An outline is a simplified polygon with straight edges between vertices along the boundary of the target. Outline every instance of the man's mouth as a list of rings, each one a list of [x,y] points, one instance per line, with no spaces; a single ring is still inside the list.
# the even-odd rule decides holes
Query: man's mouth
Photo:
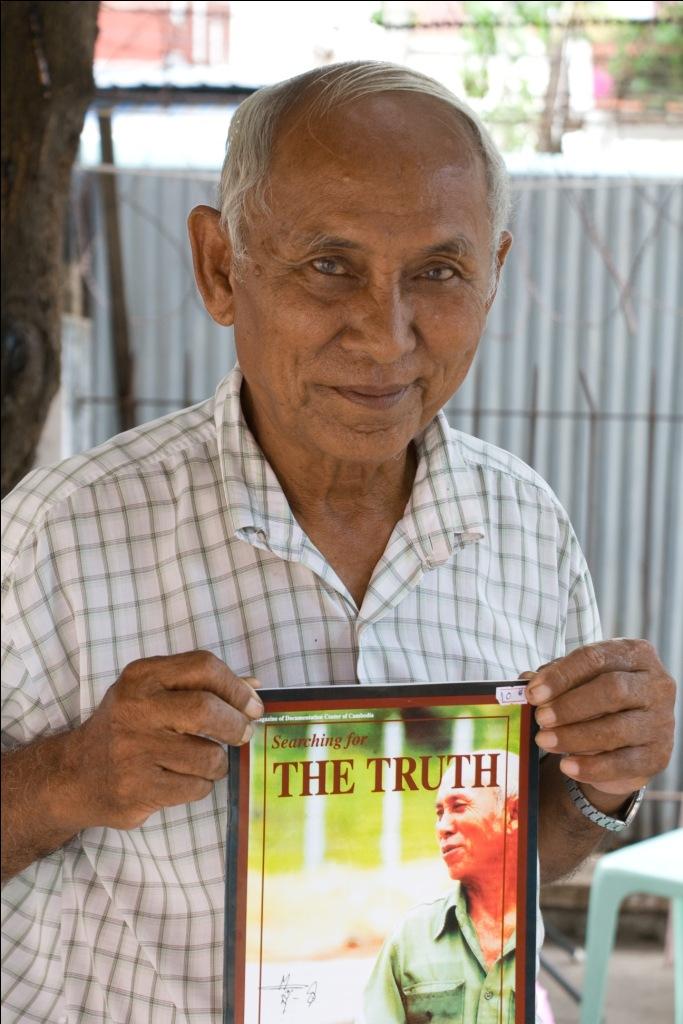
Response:
[[[456,843],[451,843],[449,844],[445,844],[441,846],[441,854],[442,858],[446,859],[450,856],[460,853],[462,850],[462,844]]]
[[[390,385],[381,387],[358,386],[350,387],[337,387],[333,389],[343,398],[366,408],[385,409],[395,406],[402,400],[409,390],[409,385]]]

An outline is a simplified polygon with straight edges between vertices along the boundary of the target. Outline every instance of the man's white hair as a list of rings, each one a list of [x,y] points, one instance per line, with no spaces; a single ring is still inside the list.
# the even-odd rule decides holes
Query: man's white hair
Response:
[[[386,62],[362,61],[336,64],[318,68],[257,91],[242,102],[232,118],[219,188],[221,224],[230,237],[234,260],[239,265],[246,256],[246,224],[247,204],[267,212],[267,179],[278,127],[283,116],[309,94],[310,100],[304,106],[309,123],[350,102],[372,94],[391,92],[410,92],[430,96],[452,108],[457,120],[471,137],[475,151],[483,161],[486,176],[494,274],[495,258],[501,233],[507,225],[510,211],[510,192],[508,176],[501,154],[476,114],[442,84],[416,71]]]
[[[472,754],[492,756],[499,755],[497,780],[498,779],[497,793],[498,805],[501,810],[507,799],[519,796],[519,759],[518,755],[503,749],[488,748],[467,752]],[[476,766],[473,758],[468,762],[464,762],[461,766],[460,776],[462,789],[469,789],[474,787],[476,772]],[[454,767],[451,763],[444,773],[439,788],[439,795],[445,789],[453,789]],[[483,767],[488,781],[488,768]]]

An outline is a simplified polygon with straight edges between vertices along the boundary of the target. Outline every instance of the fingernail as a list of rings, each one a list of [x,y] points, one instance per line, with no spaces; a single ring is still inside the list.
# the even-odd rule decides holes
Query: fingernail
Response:
[[[251,738],[253,734],[254,730],[253,725],[248,724],[245,729],[240,741],[241,744],[248,742]]]
[[[533,684],[528,687],[528,695],[540,703],[547,701],[552,698],[552,690],[547,684],[533,685]]]
[[[264,707],[262,701],[254,695],[249,700],[245,708],[245,713],[250,717],[256,719],[261,717],[264,712]]]
[[[551,731],[544,731],[537,734],[536,741],[538,745],[544,748],[552,748],[557,746],[558,741],[557,734]]]
[[[579,771],[579,766],[577,762],[573,760],[562,760],[560,764],[561,770],[566,774],[572,776],[578,775]]]
[[[557,719],[555,712],[549,707],[543,707],[536,712],[536,721],[540,726],[545,727],[554,725]]]

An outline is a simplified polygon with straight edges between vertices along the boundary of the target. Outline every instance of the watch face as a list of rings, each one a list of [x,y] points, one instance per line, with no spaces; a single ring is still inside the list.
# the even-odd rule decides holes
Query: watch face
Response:
[[[643,799],[645,788],[640,790],[632,796],[631,800],[627,803],[623,812],[624,817],[613,817],[602,812],[592,805],[576,782],[565,777],[565,784],[572,801],[585,817],[601,827],[614,832],[619,832],[626,828],[633,820]]]
[[[634,796],[626,811],[626,815],[624,821],[625,826],[630,824],[634,819],[643,800],[645,789],[641,788]]]
[[[616,832],[622,831],[632,822],[636,815],[642,801],[645,789],[641,789],[632,796],[622,813],[624,817],[611,817],[607,815],[602,815],[603,821],[599,822],[604,827]]]

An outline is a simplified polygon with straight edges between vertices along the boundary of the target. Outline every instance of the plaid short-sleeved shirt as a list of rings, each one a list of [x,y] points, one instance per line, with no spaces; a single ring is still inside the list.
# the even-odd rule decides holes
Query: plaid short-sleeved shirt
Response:
[[[567,517],[547,485],[528,466],[501,450],[450,429],[441,413],[417,440],[419,462],[411,499],[375,570],[361,608],[294,519],[280,485],[245,424],[240,406],[241,375],[237,367],[219,386],[213,400],[126,433],[55,468],[34,470],[6,501],[3,510],[3,744],[6,749],[75,725],[87,718],[129,661],[206,648],[237,672],[276,687],[510,678],[599,637],[599,624],[589,574]],[[221,1016],[226,779],[204,800],[156,813],[134,831],[90,828],[13,879],[4,888],[4,1009],[7,1021],[218,1024]]]

